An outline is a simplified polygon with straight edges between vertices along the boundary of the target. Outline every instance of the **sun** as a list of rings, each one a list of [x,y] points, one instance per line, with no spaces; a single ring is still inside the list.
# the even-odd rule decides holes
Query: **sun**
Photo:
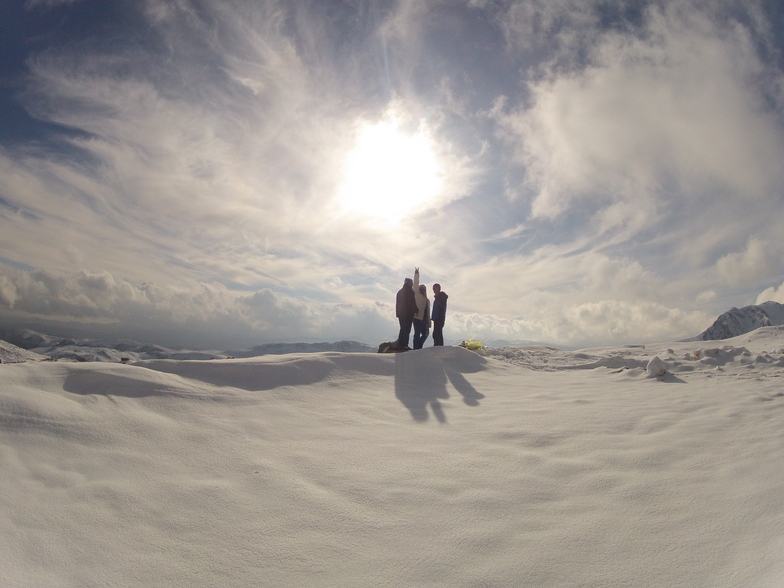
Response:
[[[347,157],[343,172],[343,181],[336,197],[343,212],[385,221],[391,224],[399,223],[406,216],[425,206],[440,193],[443,182],[442,173],[429,138],[423,128],[412,135],[403,133],[395,122],[381,122],[371,125],[366,125],[359,134],[356,145]]]

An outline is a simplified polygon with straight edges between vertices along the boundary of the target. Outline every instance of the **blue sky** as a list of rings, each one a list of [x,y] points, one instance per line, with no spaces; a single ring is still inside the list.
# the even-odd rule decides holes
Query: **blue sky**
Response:
[[[2,3],[0,22],[0,322],[10,325],[51,325],[97,336],[121,336],[172,345],[215,347],[274,341],[390,340],[395,337],[394,293],[418,265],[425,285],[440,282],[450,297],[446,341],[470,338],[537,341],[572,346],[663,341],[696,335],[729,307],[784,299],[784,107],[783,8],[771,1],[457,0],[360,1],[27,0]]]

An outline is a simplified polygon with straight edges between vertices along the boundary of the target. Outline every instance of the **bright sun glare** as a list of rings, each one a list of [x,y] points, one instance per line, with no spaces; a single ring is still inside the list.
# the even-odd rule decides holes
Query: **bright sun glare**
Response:
[[[442,181],[441,172],[427,135],[421,131],[413,135],[403,134],[394,123],[381,122],[374,125],[366,125],[361,132],[354,150],[348,155],[344,170],[343,183],[337,196],[343,211],[395,223],[433,199],[441,191]]]

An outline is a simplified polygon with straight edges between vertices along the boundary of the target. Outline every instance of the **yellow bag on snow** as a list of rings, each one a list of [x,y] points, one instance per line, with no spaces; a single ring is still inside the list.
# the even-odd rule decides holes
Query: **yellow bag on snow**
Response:
[[[460,346],[464,347],[470,350],[481,350],[483,346],[482,342],[479,340],[470,339],[467,341],[463,341]]]

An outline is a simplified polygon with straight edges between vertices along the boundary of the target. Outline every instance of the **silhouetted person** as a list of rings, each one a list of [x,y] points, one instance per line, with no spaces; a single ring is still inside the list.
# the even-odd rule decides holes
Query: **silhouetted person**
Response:
[[[432,286],[434,294],[434,301],[432,306],[433,336],[434,346],[444,346],[443,333],[443,329],[446,316],[448,295],[441,290],[440,284],[436,283]]]
[[[430,304],[427,295],[427,290],[425,284],[419,284],[419,269],[415,268],[413,288],[414,290],[416,303],[418,310],[413,320],[414,337],[413,338],[413,349],[421,349],[429,334],[431,324],[430,311]]]
[[[410,278],[405,278],[404,285],[398,292],[396,298],[396,315],[399,321],[400,329],[397,345],[399,349],[410,349],[409,344],[408,346],[413,320],[418,310],[415,299],[415,294],[413,288],[413,280]]]

